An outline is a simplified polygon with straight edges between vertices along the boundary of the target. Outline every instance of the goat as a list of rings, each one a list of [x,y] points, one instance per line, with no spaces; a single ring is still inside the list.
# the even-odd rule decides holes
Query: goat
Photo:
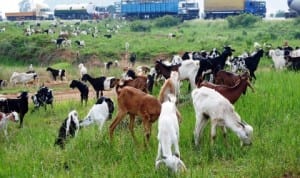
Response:
[[[81,40],[75,40],[75,42],[78,46],[79,47],[85,47],[85,41]]]
[[[235,83],[235,85],[231,87],[226,85],[218,85],[205,81],[199,84],[199,87],[203,87],[204,86],[215,90],[225,97],[226,98],[233,104],[236,102],[243,92],[243,94],[245,94],[248,86],[254,91],[254,90],[251,85],[249,79],[249,75],[241,75],[243,76],[239,76],[239,80]]]
[[[78,66],[80,74],[80,78],[81,77],[85,74],[87,74],[87,69],[84,65],[83,63],[80,63]]]
[[[93,87],[96,93],[96,97],[99,98],[99,90],[102,97],[103,95],[103,90],[108,91],[115,87],[119,81],[120,80],[114,77],[107,77],[103,76],[96,78],[91,77],[89,74],[84,74],[82,77],[82,81],[87,82],[85,81],[89,81]]]
[[[205,87],[201,87],[192,91],[192,96],[193,104],[196,115],[196,121],[194,133],[194,140],[196,147],[199,143],[199,139],[208,120],[210,117],[211,123],[211,144],[213,144],[216,136],[216,127],[218,126],[222,127],[224,139],[226,135],[226,127],[230,129],[237,134],[241,141],[241,145],[247,145],[251,144],[253,129],[251,126],[242,121],[239,115],[235,110],[233,105],[225,98],[219,93],[213,89]]]
[[[247,71],[241,74],[238,74],[236,73],[223,70],[221,70],[216,73],[214,83],[218,85],[226,85],[231,87],[235,85],[236,85],[237,81],[240,80],[240,76],[244,76],[249,78],[250,76],[249,77],[249,72]]]
[[[104,63],[106,71],[107,70],[111,69],[109,68],[114,64],[112,63],[114,62],[110,61],[106,63]]]
[[[85,101],[85,105],[87,105],[88,99],[89,89],[87,85],[77,80],[72,80],[69,86],[69,87],[73,89],[76,88],[80,91],[81,100],[81,104],[83,104],[83,101]]]
[[[5,113],[9,113],[14,111],[18,113],[20,118],[20,127],[23,127],[23,119],[25,115],[28,111],[28,92],[24,91],[16,98],[1,98],[0,103],[0,111]]]
[[[260,49],[252,55],[248,57],[244,58],[245,63],[245,67],[249,70],[250,74],[250,79],[251,81],[253,77],[256,81],[256,77],[254,73],[256,70],[258,66],[260,59],[263,55],[264,53],[263,49]]]
[[[149,143],[151,132],[151,128],[152,124],[157,120],[160,114],[161,108],[161,104],[158,99],[153,96],[139,90],[135,88],[126,86],[121,89],[120,90],[117,85],[116,89],[118,104],[118,110],[117,115],[113,121],[109,128],[110,137],[112,140],[114,130],[118,124],[119,124],[126,114],[129,114],[130,118],[129,128],[132,136],[135,141],[134,128],[134,124],[135,116],[137,115],[141,116],[144,128],[145,136],[144,143]]]
[[[33,111],[32,112],[42,106],[44,106],[45,110],[47,109],[47,104],[51,105],[51,108],[53,108],[53,102],[54,98],[52,93],[52,89],[47,88],[49,87],[42,86],[37,92],[37,93],[31,96],[33,102],[35,107]]]
[[[85,127],[91,124],[96,123],[97,123],[99,127],[99,131],[101,131],[102,127],[103,127],[104,123],[107,119],[111,119],[112,115],[112,114],[114,111],[114,105],[113,101],[109,98],[104,97],[100,97],[91,109],[85,118],[79,122],[79,126],[81,127]]]
[[[64,149],[66,141],[69,136],[74,137],[77,135],[79,129],[79,125],[78,114],[76,110],[74,110],[69,113],[67,118],[64,120],[59,129],[58,137],[56,139],[54,145],[56,145],[60,146],[61,149]]]
[[[297,70],[299,70],[300,68],[300,55],[299,57],[285,56],[286,61],[286,65],[288,69]]]
[[[6,139],[8,139],[8,135],[7,128],[9,119],[10,120],[16,122],[20,121],[19,120],[19,114],[16,112],[12,112],[8,114],[7,114],[0,112],[0,129],[3,129]]]
[[[169,78],[166,80],[161,88],[159,95],[159,101],[162,103],[168,100],[168,95],[171,94],[175,95],[177,98],[179,95],[180,86],[179,79],[179,73],[176,71],[171,71],[170,78]]]
[[[134,53],[133,52],[130,56],[129,61],[130,61],[132,68],[134,66],[137,58],[137,55]]]
[[[158,121],[158,133],[157,138],[159,142],[158,146],[158,150],[156,160],[156,168],[158,168],[161,163],[165,163],[167,167],[171,169],[175,172],[179,171],[177,170],[181,168],[185,169],[186,170],[185,164],[181,161],[180,157],[179,144],[179,125],[177,115],[176,100],[176,96],[172,94],[168,94],[169,100],[170,101],[166,101],[161,104],[161,110]],[[172,153],[172,146],[174,146],[175,154]]]
[[[133,87],[142,91],[146,93],[148,93],[148,82],[147,84],[148,78],[144,76],[136,76],[134,79],[122,80],[119,81],[118,86],[120,88],[124,88],[122,87],[128,86]]]
[[[65,40],[65,38],[59,38],[55,40],[52,40],[56,45],[57,48],[60,48],[63,44],[63,43]]]
[[[59,78],[60,76],[61,81],[63,81],[63,79],[65,76],[65,70],[63,69],[56,69],[49,67],[47,67],[46,71],[50,71],[51,74],[55,82],[58,76]]]
[[[113,36],[110,34],[104,34],[103,36],[109,39],[110,38]]]
[[[37,74],[35,73],[24,73],[14,72],[11,77],[10,80],[10,84],[11,82],[14,86],[15,85],[19,83],[22,83],[24,85],[28,85],[26,84],[34,81],[37,79]]]
[[[285,67],[286,61],[284,57],[284,51],[279,49],[274,49],[276,50],[270,49],[269,52],[269,54],[267,54],[271,57],[274,64],[274,68],[277,69],[283,69]]]

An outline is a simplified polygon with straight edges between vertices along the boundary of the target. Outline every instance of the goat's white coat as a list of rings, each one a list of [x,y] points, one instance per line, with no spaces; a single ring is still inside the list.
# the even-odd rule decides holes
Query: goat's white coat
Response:
[[[274,64],[275,69],[282,69],[284,68],[286,64],[286,60],[284,58],[284,51],[279,49],[273,50],[272,48],[269,52],[269,57],[270,55]]]
[[[79,125],[83,127],[85,127],[89,125],[94,123],[98,124],[99,128],[99,130],[101,130],[105,122],[109,117],[109,110],[108,106],[106,102],[102,102],[101,104],[96,104],[92,107],[87,115],[84,120],[81,121]]]
[[[34,76],[38,74],[34,73],[24,73],[14,72],[11,77],[10,79],[10,83],[12,83],[14,85],[18,83],[22,83],[24,85],[28,83],[29,82],[34,81]]]
[[[69,133],[70,123],[71,125],[71,120],[73,120],[75,124],[76,128],[76,132],[75,135],[77,135],[79,129],[79,125],[78,114],[76,110],[71,111],[68,115],[68,119],[66,123],[66,135],[67,137]]]
[[[87,69],[84,65],[83,63],[80,63],[78,66],[81,77],[85,74],[87,74]]]
[[[212,89],[206,87],[203,87],[192,90],[192,95],[193,103],[196,114],[196,121],[194,133],[195,145],[198,145],[200,135],[201,135],[204,128],[208,120],[204,115],[206,115],[210,118],[211,122],[211,138],[214,138],[216,135],[216,127],[219,126],[223,127],[224,135],[226,131],[225,127],[227,127],[237,134],[237,135],[244,144],[251,144],[251,139],[253,128],[249,125],[242,123],[241,119],[238,113],[234,110],[234,106],[224,97],[216,91]]]
[[[171,94],[167,95],[169,96],[170,101],[165,101],[161,106],[161,112],[158,121],[158,134],[157,138],[159,142],[158,147],[158,151],[156,159],[156,168],[158,168],[161,163],[165,163],[167,167],[171,169],[175,172],[176,172],[181,168],[186,169],[185,165],[184,164],[180,159],[179,142],[179,127],[178,118],[176,112],[177,109],[175,104],[176,102],[176,97]],[[175,155],[173,155],[172,150],[172,146],[174,146]]]

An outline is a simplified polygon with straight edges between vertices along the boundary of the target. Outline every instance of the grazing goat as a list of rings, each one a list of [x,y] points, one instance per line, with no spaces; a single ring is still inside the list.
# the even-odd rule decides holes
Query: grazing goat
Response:
[[[47,67],[46,71],[50,71],[51,74],[55,82],[58,76],[59,78],[60,76],[61,81],[63,81],[63,79],[65,76],[65,70],[63,69],[56,69],[49,67]]]
[[[22,83],[24,85],[28,85],[26,84],[34,81],[37,79],[37,74],[35,73],[22,73],[14,72],[11,77],[10,79],[10,83],[14,84],[12,85],[14,86],[19,83]]]
[[[37,92],[37,93],[31,96],[34,106],[34,110],[32,112],[42,106],[44,106],[45,110],[47,109],[47,104],[51,105],[51,108],[53,108],[53,102],[54,98],[52,93],[52,89],[47,88],[49,87],[42,86]]]
[[[225,139],[226,133],[226,127],[230,129],[237,134],[241,141],[241,145],[247,145],[251,144],[251,140],[253,131],[253,128],[249,125],[243,122],[231,103],[219,93],[213,89],[205,87],[201,87],[192,91],[192,96],[193,104],[196,115],[196,121],[194,133],[194,140],[196,147],[199,143],[199,139],[207,122],[210,117],[211,123],[211,141],[212,145],[216,136],[216,127],[218,126],[222,127],[223,133]]]
[[[83,63],[80,63],[78,66],[80,74],[81,79],[83,75],[86,74],[87,74],[87,69],[84,65]]]
[[[271,57],[274,64],[274,68],[276,69],[280,69],[279,70],[284,68],[286,64],[286,61],[284,57],[284,51],[279,49],[274,49],[276,50],[270,49],[269,52],[268,56],[269,55]]]
[[[218,85],[226,85],[231,87],[235,85],[236,85],[237,81],[240,80],[240,76],[244,76],[249,78],[250,76],[249,77],[249,72],[247,71],[241,74],[238,74],[236,73],[223,70],[221,70],[216,74],[214,83]]]
[[[28,92],[24,91],[16,98],[1,98],[0,101],[0,111],[5,113],[9,113],[14,111],[18,113],[19,113],[20,121],[20,127],[23,127],[23,119],[25,115],[28,111]]]
[[[85,118],[79,122],[79,126],[81,127],[85,127],[89,125],[94,123],[98,124],[99,128],[99,130],[100,132],[104,124],[107,119],[111,119],[112,115],[112,114],[114,111],[114,105],[113,101],[109,98],[104,97],[100,97],[91,109]]]
[[[1,128],[4,132],[6,139],[8,139],[7,127],[8,125],[9,120],[16,122],[20,121],[19,120],[19,116],[17,112],[12,112],[8,114],[7,114],[0,112],[0,130]]]
[[[77,80],[72,80],[69,86],[69,87],[73,89],[76,88],[80,91],[81,100],[81,104],[83,104],[83,101],[85,101],[85,105],[87,105],[88,99],[89,89],[87,85]]]
[[[130,118],[129,128],[133,138],[135,140],[134,130],[134,126],[135,116],[138,115],[142,117],[143,127],[144,125],[145,138],[144,143],[149,143],[151,132],[151,128],[152,124],[157,120],[160,114],[161,108],[161,103],[153,96],[143,92],[138,89],[131,87],[126,86],[121,89],[120,90],[117,85],[116,89],[118,104],[118,110],[117,115],[112,123],[109,128],[110,137],[112,140],[114,130],[117,126],[128,113]]]
[[[54,146],[55,145],[61,146],[59,147],[63,149],[64,149],[66,141],[69,136],[74,137],[75,137],[79,129],[79,125],[78,114],[76,110],[72,110],[68,115],[68,116],[63,122],[59,129],[58,137],[56,138]]]
[[[165,102],[161,104],[161,110],[158,121],[158,133],[157,138],[159,142],[158,145],[158,150],[156,160],[156,168],[158,168],[161,163],[165,163],[167,167],[171,169],[175,172],[177,172],[182,167],[185,171],[186,169],[185,164],[181,161],[180,157],[179,144],[179,125],[177,115],[176,100],[176,96],[172,94],[169,94],[168,97],[169,97],[169,101],[165,101]],[[174,146],[174,148],[175,154],[172,153],[172,146]]]
[[[204,81],[201,83],[200,83],[199,87],[203,87],[204,86],[215,90],[225,97],[226,98],[233,104],[236,102],[243,92],[243,94],[245,94],[248,86],[254,91],[254,90],[251,85],[249,79],[249,75],[242,75],[244,76],[239,76],[239,81],[238,79],[234,86],[221,85],[217,85],[206,81]]]
[[[87,82],[85,81],[89,81],[93,87],[96,93],[96,97],[99,98],[99,90],[102,97],[103,95],[103,91],[108,91],[115,87],[119,81],[120,80],[114,77],[107,77],[103,76],[96,78],[91,77],[89,74],[84,74],[82,77],[82,81]]]

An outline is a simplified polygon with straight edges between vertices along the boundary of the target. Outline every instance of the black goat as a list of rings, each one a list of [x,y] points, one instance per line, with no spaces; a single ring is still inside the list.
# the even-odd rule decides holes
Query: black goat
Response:
[[[88,99],[89,89],[87,85],[77,80],[72,80],[69,86],[69,87],[73,89],[76,88],[80,91],[81,100],[81,104],[83,104],[83,101],[85,101],[85,105],[87,105]]]
[[[34,110],[32,110],[32,112],[42,106],[44,106],[45,110],[47,109],[47,104],[50,104],[53,109],[53,102],[54,96],[53,98],[52,90],[47,87],[43,86],[37,91],[37,93],[31,96],[31,98],[33,102],[35,107],[34,106]]]
[[[260,61],[260,59],[263,55],[264,54],[264,50],[263,49],[259,49],[257,52],[252,55],[248,57],[244,58],[245,63],[245,67],[249,70],[250,74],[250,79],[251,81],[253,77],[256,81],[256,77],[254,73],[256,70]]]
[[[136,59],[137,57],[135,53],[132,53],[130,56],[129,60],[133,67],[135,65]]]
[[[5,113],[9,113],[14,111],[18,113],[20,118],[20,127],[23,127],[23,119],[25,115],[28,111],[28,92],[24,91],[16,98],[11,99],[9,98],[2,98],[0,101],[0,111]]]
[[[50,71],[54,80],[56,81],[56,78],[59,77],[60,77],[61,81],[63,81],[63,77],[65,77],[65,70],[63,69],[56,69],[49,67],[47,67],[46,71]]]
[[[68,137],[75,137],[79,129],[79,124],[78,115],[77,111],[73,110],[68,115],[68,116],[63,122],[59,129],[59,131],[57,139],[55,141],[54,145],[57,145],[60,146],[63,150],[65,146],[65,143]]]
[[[200,80],[203,80],[204,71],[205,72],[209,71],[214,75],[220,70],[224,69],[227,58],[232,55],[232,52],[236,51],[229,46],[225,46],[223,51],[220,56],[214,58],[210,58],[202,59],[204,58],[199,58],[200,64],[200,66],[196,76],[195,82],[198,83],[199,83]]]
[[[113,37],[112,36],[111,34],[104,34],[104,37],[109,38]]]
[[[114,77],[107,77],[103,76],[96,78],[91,77],[89,74],[84,74],[81,80],[87,82],[85,81],[89,81],[93,87],[96,93],[97,100],[99,97],[99,91],[101,92],[101,96],[103,96],[103,92],[104,90],[108,91],[115,87],[116,85],[119,81],[120,80]]]

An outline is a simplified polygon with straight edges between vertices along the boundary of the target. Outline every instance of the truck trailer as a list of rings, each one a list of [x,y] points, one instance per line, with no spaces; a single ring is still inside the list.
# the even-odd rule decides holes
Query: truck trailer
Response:
[[[259,16],[264,17],[266,16],[266,4],[265,0],[204,0],[204,17],[205,19],[226,18],[227,16],[238,15],[245,13]]]
[[[165,15],[169,15],[179,17],[185,20],[199,18],[199,7],[198,2],[193,2],[185,0],[122,0],[121,3],[121,16],[122,16],[129,19],[132,18],[136,18],[143,19],[161,17]]]
[[[285,12],[285,17],[288,18],[298,17],[300,14],[300,0],[288,0],[287,2],[289,9],[289,11],[287,12]]]
[[[54,10],[54,15],[56,18],[65,19],[82,19],[80,20],[89,19],[100,19],[107,18],[109,15],[107,8],[98,6],[93,5],[95,4],[90,3],[88,4],[65,4],[57,5]]]

